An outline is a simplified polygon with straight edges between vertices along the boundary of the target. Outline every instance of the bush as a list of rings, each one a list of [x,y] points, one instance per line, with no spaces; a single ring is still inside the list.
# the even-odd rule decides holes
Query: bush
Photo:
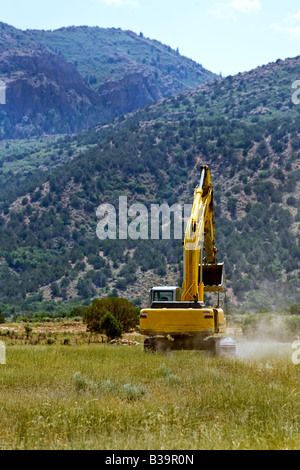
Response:
[[[109,312],[114,316],[117,321],[123,326],[123,332],[127,332],[136,327],[139,320],[139,309],[133,304],[126,299],[111,297],[106,297],[108,298],[95,299],[90,307],[88,307],[84,313],[83,318],[84,323],[86,323],[88,331],[97,333],[101,332],[100,323],[102,318]]]
[[[10,335],[10,330],[4,330],[0,331],[0,336],[3,336]]]
[[[164,365],[163,365],[158,369],[158,373],[164,376],[165,379],[170,383],[179,383],[183,380],[178,376],[173,374],[171,370]]]
[[[287,205],[292,206],[297,206],[297,199],[295,197],[291,196],[287,198]]]
[[[300,304],[293,304],[289,309],[290,314],[293,315],[300,315]]]
[[[123,328],[121,323],[110,313],[106,313],[103,317],[100,322],[100,330],[104,331],[109,340],[115,339],[116,338],[120,338],[122,335]]]
[[[26,317],[19,317],[16,321],[19,323],[25,323],[29,322],[29,319]]]
[[[72,321],[77,322],[81,322],[82,320],[83,319],[79,316],[72,318]]]
[[[81,372],[76,372],[74,375],[73,379],[75,388],[78,392],[81,392],[87,389],[88,385],[88,383],[87,379],[83,376],[82,376]]]
[[[75,388],[77,392],[83,392],[89,390],[95,390],[99,387],[94,382],[89,380],[79,372],[76,372],[73,377],[73,381]]]
[[[101,382],[101,386],[102,390],[128,400],[132,401],[143,396],[147,391],[146,386],[134,384],[130,382],[124,385],[119,384],[119,382],[112,382],[108,379]]]
[[[86,306],[76,306],[70,313],[70,317],[80,317],[80,319],[82,318],[87,308]]]
[[[142,396],[146,393],[146,387],[141,385],[137,385],[130,383],[123,385],[123,393],[122,395],[129,400],[134,400]]]
[[[26,339],[28,340],[33,330],[33,328],[26,323],[24,325],[25,335],[26,333]]]

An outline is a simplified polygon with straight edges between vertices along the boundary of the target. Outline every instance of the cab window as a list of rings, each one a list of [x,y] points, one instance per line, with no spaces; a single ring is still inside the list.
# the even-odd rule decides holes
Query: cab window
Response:
[[[154,302],[164,302],[164,301],[168,302],[172,302],[173,300],[173,292],[171,291],[158,291],[154,292]]]

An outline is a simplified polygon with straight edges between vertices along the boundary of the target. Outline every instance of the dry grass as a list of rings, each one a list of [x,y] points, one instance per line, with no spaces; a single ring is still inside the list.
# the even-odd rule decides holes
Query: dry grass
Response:
[[[300,407],[299,390],[300,366],[293,365],[289,351],[283,355],[272,355],[247,360],[220,358],[212,358],[201,352],[176,352],[168,356],[144,353],[141,345],[131,347],[81,342],[63,346],[58,339],[53,345],[39,344],[25,344],[25,340],[11,342],[7,339],[7,364],[0,366],[0,449],[136,449],[166,450],[225,449],[299,449],[299,434]]]

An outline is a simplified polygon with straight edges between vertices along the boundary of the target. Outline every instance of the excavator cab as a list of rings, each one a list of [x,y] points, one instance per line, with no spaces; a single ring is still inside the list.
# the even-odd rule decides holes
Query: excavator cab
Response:
[[[160,287],[153,287],[150,291],[149,306],[165,302],[179,302],[181,297],[180,288],[176,286],[162,286]]]

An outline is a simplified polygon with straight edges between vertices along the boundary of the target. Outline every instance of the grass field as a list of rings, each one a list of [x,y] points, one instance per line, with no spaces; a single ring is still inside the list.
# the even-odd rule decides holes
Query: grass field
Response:
[[[71,341],[64,345],[60,340],[52,344],[29,344],[25,341],[15,342],[8,340],[6,350],[6,365],[0,365],[0,449],[59,449],[156,450],[240,449],[298,449],[300,444],[300,406],[299,389],[300,367],[292,364],[292,349],[288,348],[280,355],[269,351],[258,357],[250,354],[236,359],[211,357],[202,352],[175,352],[169,355],[143,353],[142,345],[126,346]]]

